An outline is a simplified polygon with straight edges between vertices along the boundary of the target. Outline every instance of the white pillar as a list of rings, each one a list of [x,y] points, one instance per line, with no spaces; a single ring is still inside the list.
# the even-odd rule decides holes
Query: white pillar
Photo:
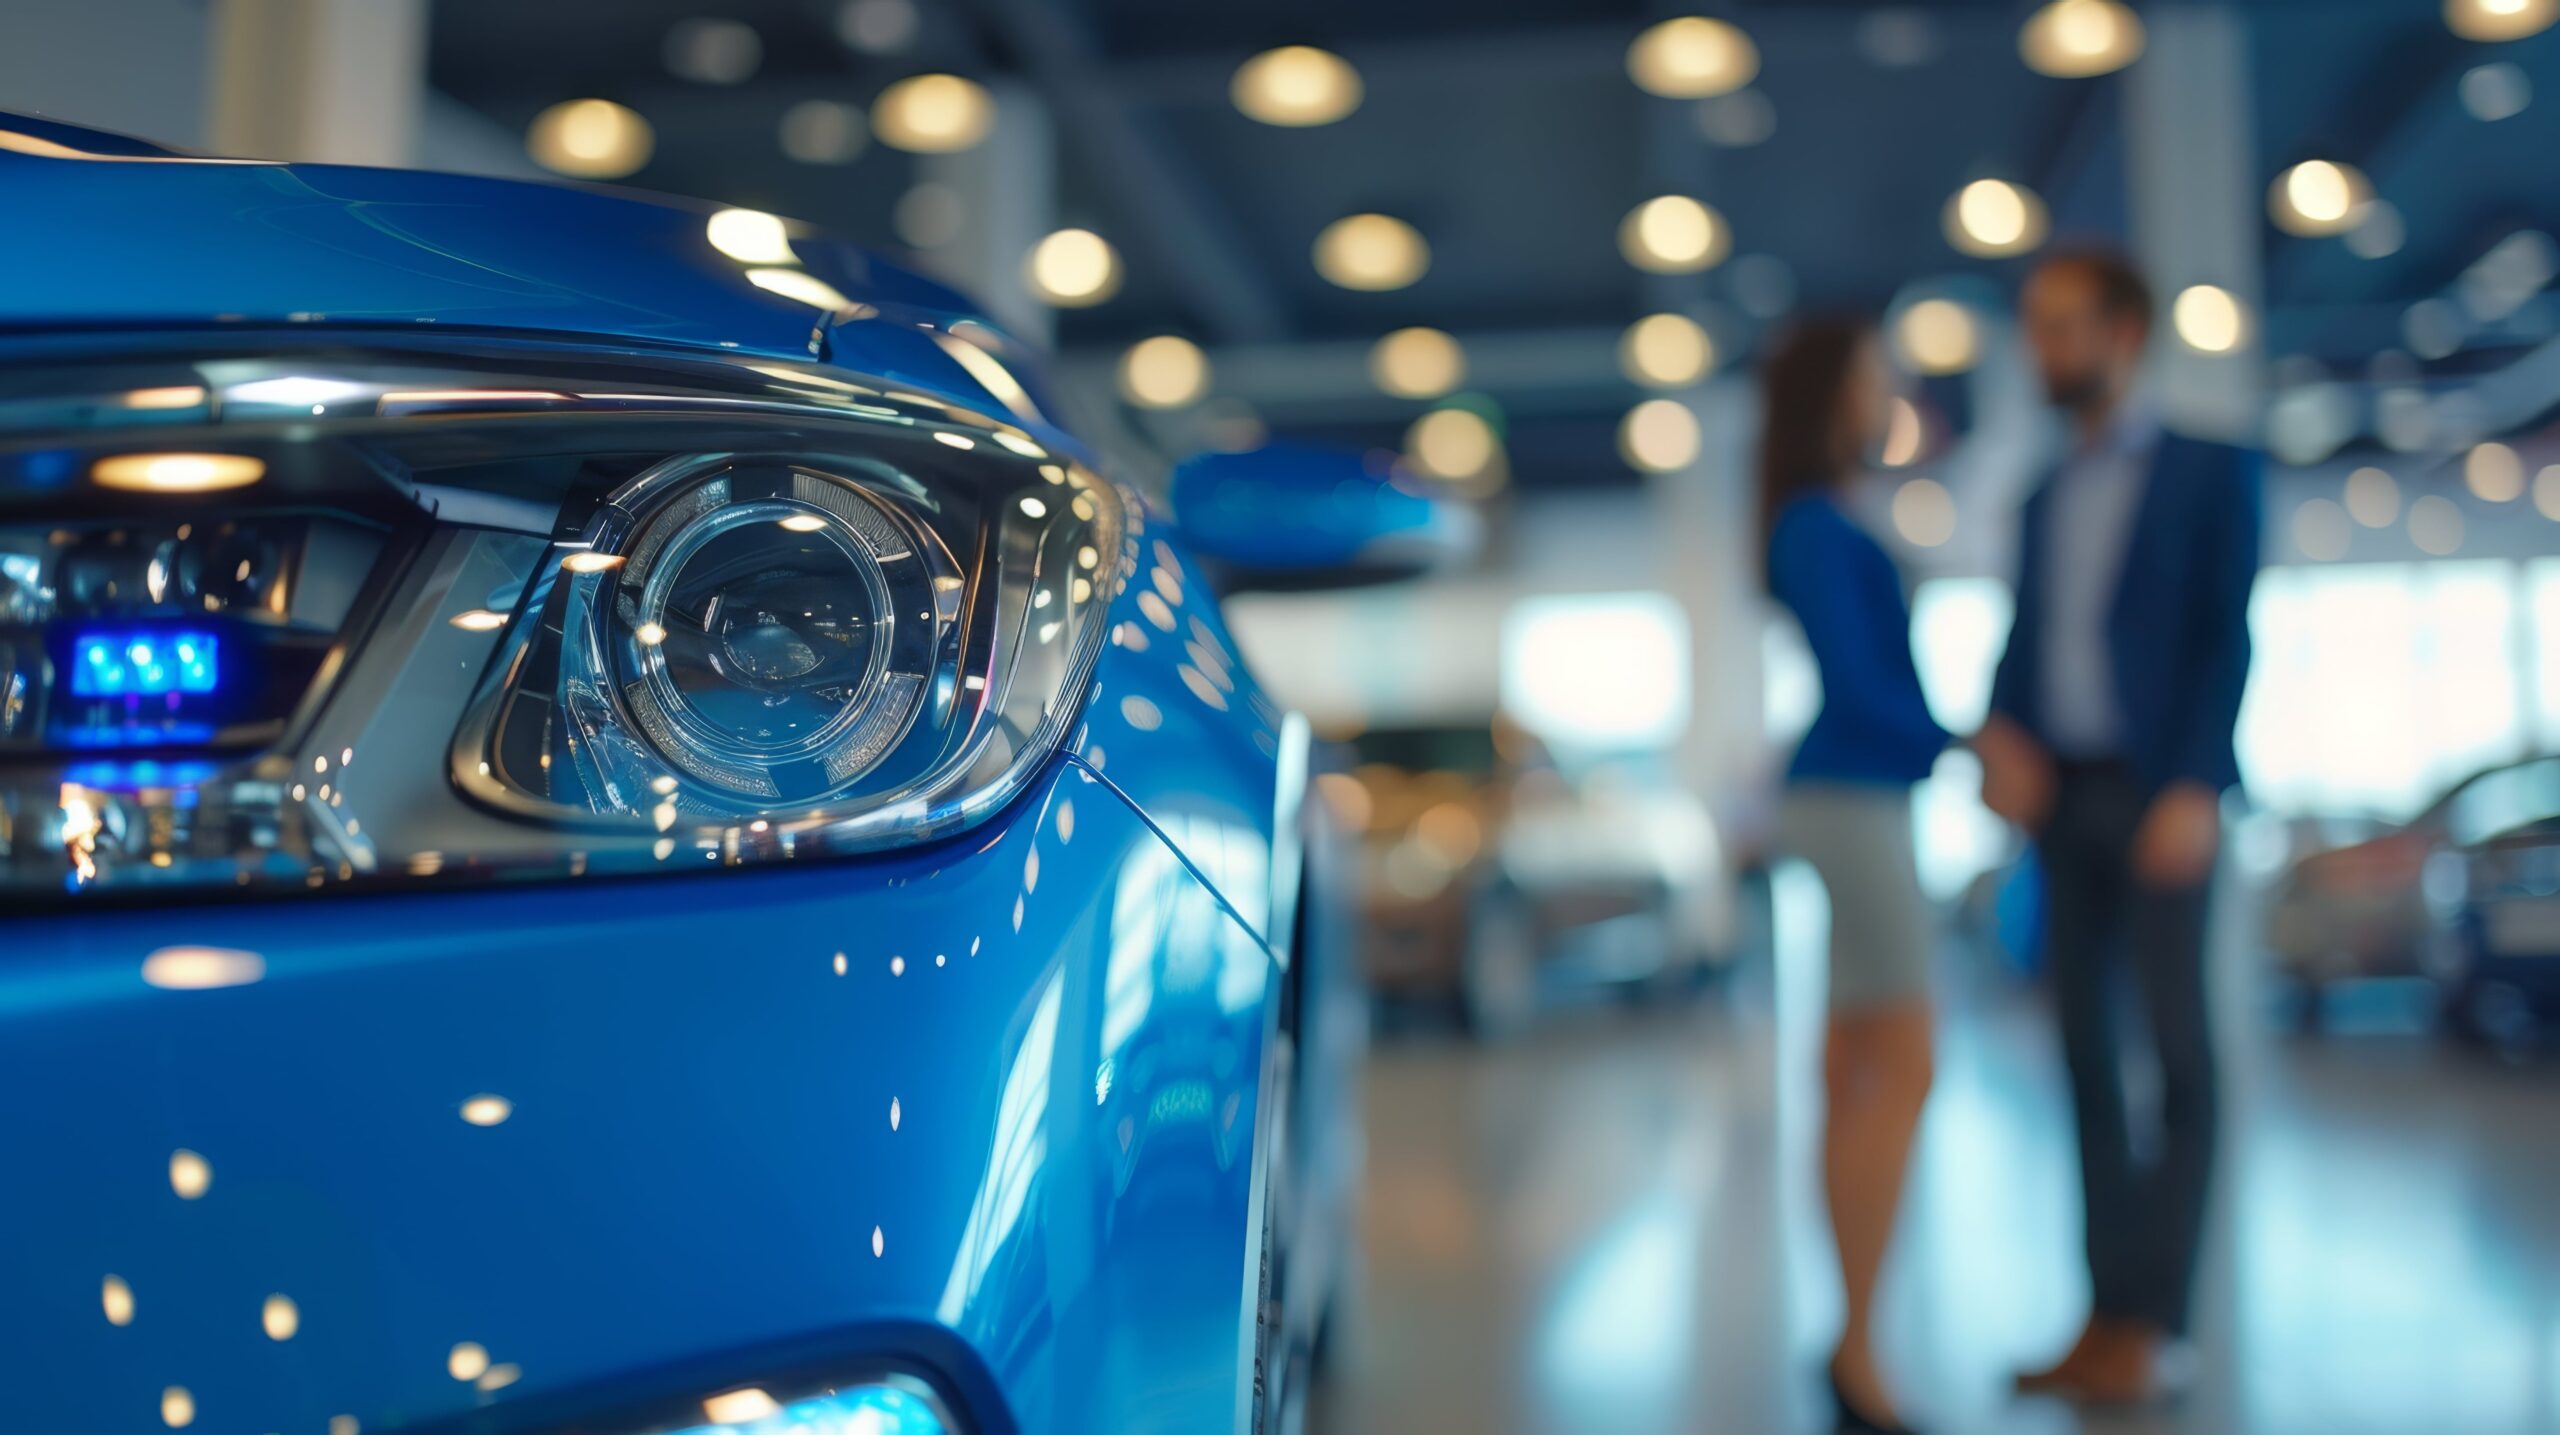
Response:
[[[2135,253],[2157,290],[2163,320],[2153,354],[2154,384],[2166,418],[2175,426],[2223,437],[2255,436],[2266,372],[2262,339],[2261,206],[2266,177],[2255,174],[2249,59],[2245,24],[2225,7],[2171,6],[2147,10],[2148,53],[2126,73],[2127,155]],[[2251,317],[2250,341],[2227,354],[2201,354],[2178,341],[2166,313],[2179,291],[2196,284],[2218,284],[2238,297]]]
[[[228,155],[309,162],[396,166],[412,163],[425,84],[426,0],[217,0],[211,13],[209,147]]]
[[[1678,752],[1678,767],[1694,791],[1706,798],[1728,833],[1765,757],[1761,702],[1761,641],[1766,612],[1760,593],[1759,524],[1752,458],[1756,435],[1755,387],[1745,376],[1727,376],[1682,396],[1701,421],[1700,455],[1688,468],[1649,478],[1660,586],[1677,601],[1689,624],[1691,645],[1692,717]]]
[[[991,84],[997,118],[988,138],[965,152],[921,157],[916,168],[918,182],[944,185],[956,195],[963,221],[957,238],[929,255],[935,273],[976,299],[1006,330],[1035,345],[1047,346],[1052,334],[1051,311],[1030,294],[1022,269],[1032,247],[1055,226],[1056,149],[1045,104],[1027,86]]]

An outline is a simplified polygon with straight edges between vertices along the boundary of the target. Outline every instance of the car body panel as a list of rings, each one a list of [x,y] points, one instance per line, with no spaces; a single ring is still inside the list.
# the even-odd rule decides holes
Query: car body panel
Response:
[[[1322,1171],[1296,1211],[1335,1217],[1356,1161],[1332,1130],[1360,1044],[1348,1025],[1312,1044],[1328,1070],[1293,1060],[1292,1004],[1340,1010],[1349,982],[1305,998],[1299,949],[1306,739],[1245,674],[1206,584],[1159,512],[1126,493],[1134,550],[1075,730],[1024,793],[976,828],[926,847],[677,875],[128,904],[0,914],[0,1073],[45,1097],[0,1109],[0,1274],[9,1427],[152,1428],[165,1388],[187,1389],[202,1429],[551,1430],[604,1427],[635,1402],[711,1392],[790,1368],[913,1369],[943,1386],[972,1430],[1185,1431],[1256,1426],[1273,1263],[1265,1226],[1283,1164]],[[705,238],[710,207],[584,188],[325,167],[208,161],[0,116],[0,183],[36,222],[0,229],[0,363],[42,365],[55,354],[147,354],[171,332],[401,348],[427,358],[452,338],[558,356],[746,355],[877,382],[1010,421],[1089,463],[1040,390],[1037,367],[953,292],[836,242],[792,232],[794,259],[850,301],[827,311],[760,290]],[[144,982],[143,959],[175,945],[255,953],[261,976],[242,986],[172,992]],[[367,764],[447,761],[441,735],[368,753]],[[463,1381],[448,1363],[458,1343],[484,1348],[491,1373]],[[292,1300],[290,1339],[261,1329],[268,1296]],[[209,1185],[184,1192],[183,1151],[209,1163]],[[130,1292],[130,1323],[109,1320],[107,1279]],[[482,1095],[508,1103],[493,1126],[463,1114]],[[1284,1142],[1282,1112],[1317,1132]]]
[[[45,1358],[10,1378],[11,1423],[33,1428],[142,1428],[166,1386],[185,1386],[208,1428],[318,1428],[334,1414],[388,1429],[719,1354],[727,1383],[757,1379],[760,1353],[855,1324],[946,1326],[964,1340],[1020,1425],[1033,1429],[1200,1430],[1234,1422],[1237,1322],[1248,1320],[1246,1216],[1270,957],[1120,799],[1079,765],[1062,761],[1032,799],[960,843],[876,861],[640,883],[81,914],[15,923],[0,972],[0,1060],[19,1089],[47,1093],[0,1113],[0,1220],[44,1238],[1,1245],[0,1347]],[[158,991],[140,979],[147,953],[186,943],[258,952],[265,978],[221,991]],[[447,1374],[448,1352],[467,1340],[521,1378],[488,1394]],[[300,1330],[280,1343],[261,1331],[261,1302],[278,1292],[296,1302]],[[210,1163],[210,1187],[182,1200],[169,1172],[179,1150]],[[134,1294],[130,1326],[101,1315],[101,1282],[112,1273]],[[512,1103],[500,1125],[471,1125],[463,1104],[484,1093]],[[940,1371],[995,1429],[976,1371]]]

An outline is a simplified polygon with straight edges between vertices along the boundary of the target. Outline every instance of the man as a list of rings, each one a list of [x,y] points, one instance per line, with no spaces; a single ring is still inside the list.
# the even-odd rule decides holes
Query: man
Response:
[[[2251,654],[2246,612],[2260,547],[2260,464],[2255,453],[2167,433],[2133,391],[2153,318],[2148,286],[2126,259],[2104,251],[2057,254],[2032,273],[2021,295],[2021,323],[2048,395],[2069,423],[2071,454],[2024,507],[2015,618],[1978,745],[1987,805],[2034,836],[2047,887],[2047,945],[2078,1129],[2093,1310],[2078,1341],[2054,1367],[2018,1377],[2017,1387],[2103,1403],[2142,1400],[2157,1388],[2162,1351],[2185,1332],[2216,1140],[2216,1087],[2204,959],[2208,891],[2219,840],[2220,795],[2238,781],[2233,735]],[[2161,1079],[2158,1138],[2137,1144],[2130,1133],[2117,1039],[2126,992],[2138,996]]]

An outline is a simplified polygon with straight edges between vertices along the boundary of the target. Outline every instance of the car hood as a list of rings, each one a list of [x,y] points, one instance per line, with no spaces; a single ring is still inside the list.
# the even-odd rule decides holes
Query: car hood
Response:
[[[717,206],[608,188],[361,167],[232,160],[185,155],[123,137],[0,111],[0,191],[9,194],[12,220],[0,232],[0,330],[192,325],[353,325],[535,333],[742,351],[860,366],[861,328],[846,319],[886,317],[941,327],[984,318],[957,292],[848,243],[792,229],[788,254],[742,263],[713,246],[707,225]],[[775,268],[822,281],[846,302],[820,305],[758,287],[750,271]]]

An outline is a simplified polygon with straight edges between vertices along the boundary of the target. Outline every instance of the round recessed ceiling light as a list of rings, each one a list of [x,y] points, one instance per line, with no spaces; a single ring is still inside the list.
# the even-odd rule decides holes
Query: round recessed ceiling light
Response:
[[[1933,479],[1923,477],[1908,479],[1896,488],[1891,503],[1891,518],[1896,532],[1906,541],[1917,547],[1939,547],[1953,539],[1957,523],[1957,511],[1951,494],[1945,486]]]
[[[1468,408],[1452,406],[1436,409],[1420,417],[1408,428],[1405,444],[1406,461],[1426,475],[1454,481],[1472,480],[1489,472],[1500,452],[1500,440],[1484,416]]]
[[[1465,380],[1465,352],[1456,339],[1441,330],[1427,327],[1411,327],[1386,334],[1371,348],[1369,359],[1371,377],[1383,391],[1399,397],[1430,400],[1453,391]]]
[[[1208,389],[1211,368],[1204,352],[1192,341],[1173,335],[1158,335],[1135,343],[1124,355],[1119,368],[1119,388],[1126,399],[1140,407],[1166,409],[1182,407],[1198,400]]]
[[[2048,223],[2045,205],[2031,189],[2007,181],[1985,178],[1967,184],[1948,200],[1943,216],[1943,227],[1949,242],[1960,251],[1978,257],[2003,257],[2030,251],[2044,239]]]
[[[1941,297],[1917,301],[1903,310],[1893,326],[1895,345],[1906,364],[1919,373],[1933,375],[1951,374],[1970,368],[1978,357],[1979,341],[1978,326],[1970,309],[1955,301]]]
[[[2077,78],[2107,73],[2133,63],[2143,53],[2145,29],[2133,11],[2117,0],[2053,0],[2030,16],[2019,32],[2020,55],[2033,70],[2056,77]]]
[[[903,79],[882,90],[871,109],[874,132],[885,144],[914,153],[950,153],[972,148],[984,139],[995,123],[995,105],[987,90],[975,82],[952,74],[930,73]]]
[[[1684,314],[1665,312],[1646,316],[1632,323],[1622,335],[1617,349],[1621,369],[1631,381],[1650,388],[1678,388],[1696,383],[1710,371],[1715,361],[1714,345],[1706,329]]]
[[[1384,214],[1366,213],[1348,216],[1329,225],[1318,235],[1313,252],[1314,266],[1325,279],[1344,288],[1367,291],[1384,291],[1406,287],[1420,278],[1429,265],[1429,245],[1411,224]]]
[[[1718,212],[1697,200],[1683,195],[1665,195],[1644,202],[1628,213],[1618,230],[1621,252],[1637,268],[1656,273],[1692,273],[1711,268],[1725,257],[1730,245],[1730,233]]]
[[[913,0],[848,0],[837,12],[836,32],[845,45],[866,54],[885,55],[900,53],[911,47],[920,28],[920,17]]]
[[[737,20],[721,18],[695,18],[677,22],[663,35],[662,58],[669,72],[680,78],[706,84],[735,85],[753,76],[762,58],[761,39],[753,28]]]
[[[1262,52],[1242,64],[1231,79],[1230,96],[1240,113],[1265,124],[1286,127],[1319,126],[1339,121],[1357,109],[1365,92],[1359,72],[1337,54],[1311,46],[1291,45]]]
[[[2444,19],[2453,32],[2466,39],[2493,42],[2517,39],[2540,32],[2560,19],[2560,0],[2445,0]]]
[[[860,155],[869,139],[863,111],[858,106],[830,100],[812,99],[798,102],[785,109],[778,128],[779,144],[786,156],[799,163],[828,165],[848,163]]]
[[[540,112],[528,128],[527,151],[534,160],[553,171],[578,178],[609,179],[628,176],[646,165],[654,149],[654,133],[648,122],[633,110],[608,100],[590,98],[563,102]]]
[[[2248,313],[2237,296],[2221,286],[2200,283],[2180,291],[2172,305],[2172,325],[2179,339],[2191,348],[2204,353],[2227,353],[2242,347],[2248,336]]]
[[[1067,307],[1087,307],[1104,302],[1119,290],[1122,266],[1113,245],[1091,230],[1070,227],[1048,234],[1032,250],[1025,263],[1026,282],[1036,295],[1049,303]]]
[[[1619,453],[1632,467],[1645,472],[1671,472],[1684,469],[1695,461],[1701,449],[1702,431],[1695,412],[1683,401],[1656,397],[1633,406],[1622,419],[1618,434]]]
[[[1700,98],[1728,93],[1748,83],[1760,70],[1757,47],[1745,32],[1730,23],[1696,15],[1667,19],[1640,33],[1627,53],[1627,70],[1637,85],[1650,93],[1668,98]]]
[[[2298,163],[2280,174],[2270,186],[2267,204],[2272,221],[2287,232],[2304,236],[2332,235],[2348,231],[2358,224],[2363,206],[2371,200],[2371,189],[2362,173],[2349,165],[2321,158]]]

